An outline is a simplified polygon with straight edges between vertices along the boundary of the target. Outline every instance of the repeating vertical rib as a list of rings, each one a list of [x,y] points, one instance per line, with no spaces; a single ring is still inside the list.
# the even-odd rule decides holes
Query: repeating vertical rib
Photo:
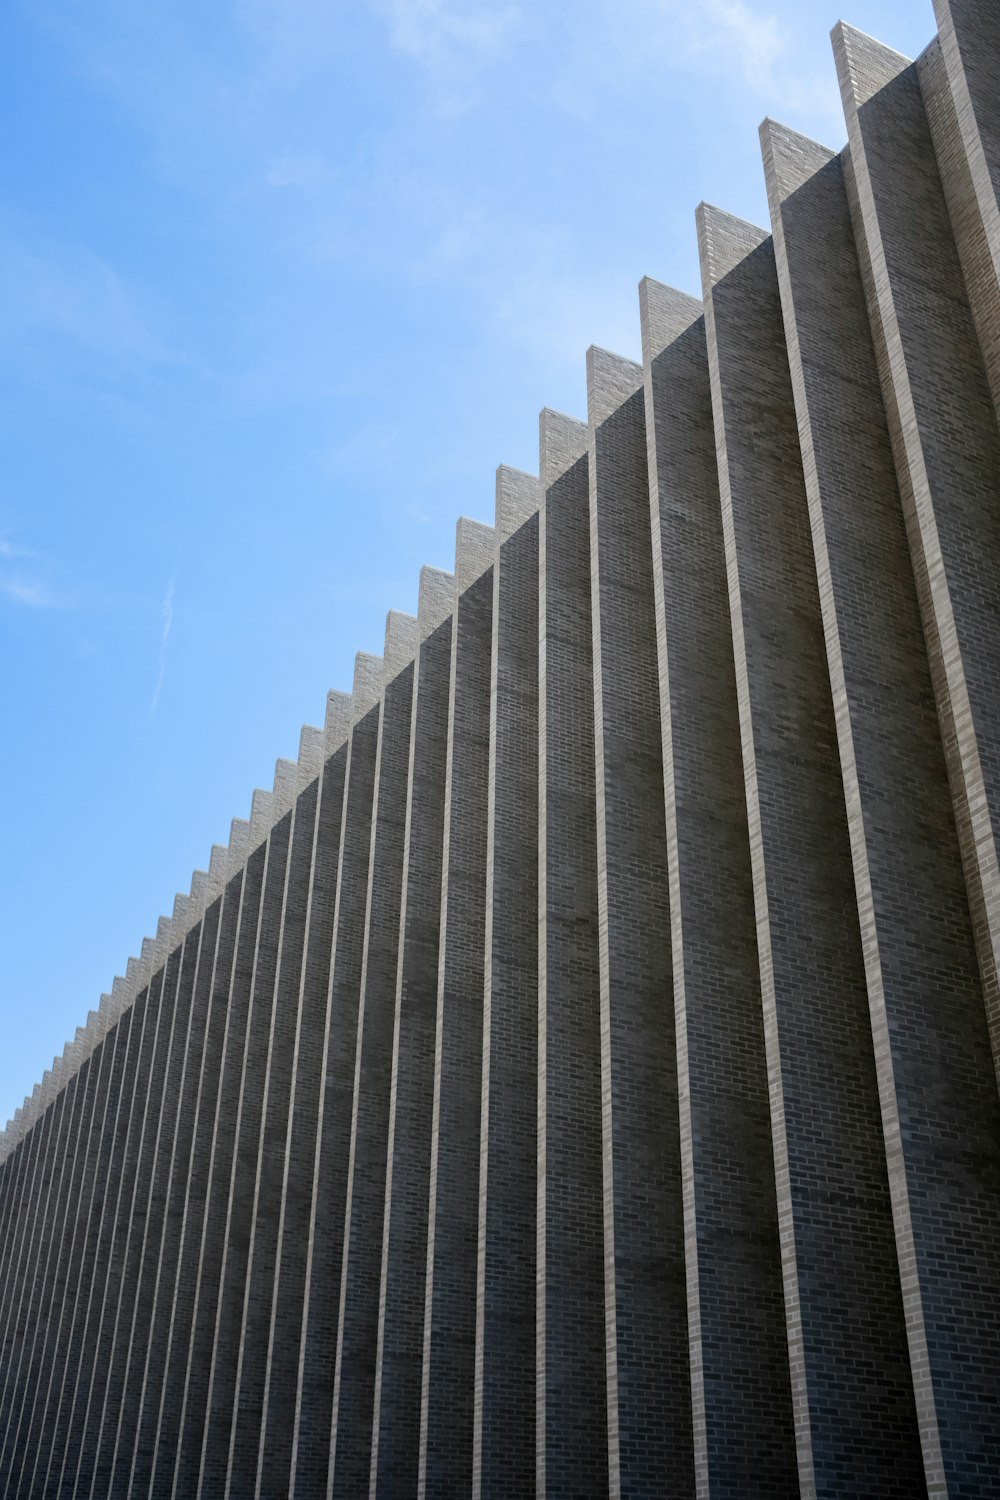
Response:
[[[203,1156],[197,1176],[199,1198],[192,1201],[178,1286],[191,1286],[193,1295],[174,1331],[161,1410],[153,1484],[153,1494],[168,1494],[180,1500],[196,1495],[206,1416],[206,1407],[223,1260],[223,1241],[232,1172],[239,1096],[257,937],[269,844],[261,839],[269,798],[255,797],[256,815],[246,838],[252,847],[239,886],[230,881],[226,904],[232,892],[238,902],[236,930],[228,966],[217,963],[217,979],[226,1021],[216,1085],[206,1100],[213,1122],[210,1142],[206,1123],[202,1135]]]
[[[540,479],[503,466],[497,471],[496,544],[494,563],[484,950],[485,954],[472,1489],[473,1500],[498,1500],[501,1496],[530,1493],[535,1479],[535,1290],[538,1052],[538,582]]]
[[[441,893],[441,916],[434,1069],[420,1429],[420,1492],[435,1498],[469,1493],[472,1469],[483,1025],[483,996],[491,642],[492,638],[494,533],[491,527],[463,519],[458,522]]]
[[[869,289],[869,308],[931,662],[977,936],[995,1066],[1000,1070],[1000,870],[996,837],[1000,828],[1000,712],[993,689],[1000,667],[994,583],[1000,561],[1000,511],[995,478],[1000,469],[1000,436],[965,290],[915,67],[903,57],[843,25],[834,32],[834,49],[847,119],[850,149],[847,185],[854,229]]]
[[[77,1072],[54,1099],[49,1111],[53,1116],[47,1174],[40,1198],[34,1205],[34,1230],[29,1258],[23,1279],[18,1314],[13,1324],[14,1341],[5,1381],[5,1428],[0,1446],[0,1474],[8,1475],[15,1494],[18,1490],[23,1451],[17,1445],[38,1330],[41,1298],[47,1277],[48,1257],[60,1218],[65,1214],[65,1191],[71,1174],[78,1111],[82,1105],[81,1078]]]
[[[0,1133],[0,1492],[13,1497],[304,1497],[697,1496],[699,1500],[877,1494],[887,1500],[1000,1496],[1000,971],[1000,491],[1000,14],[984,0],[935,0],[941,32],[914,64],[843,25],[833,35],[850,145],[839,157],[768,121],[761,134],[774,237],[704,206],[698,216],[704,302],[642,282],[643,366],[590,349],[587,426],[543,412],[540,479],[500,467],[496,529],[460,522],[456,575],[422,572],[419,619],[389,614],[384,657],[358,656],[352,697],[341,694],[218,849]]]
[[[213,1013],[213,978],[222,937],[223,896],[214,895],[200,923],[200,942],[181,1075],[176,1087],[176,1125],[160,1189],[162,1197],[151,1212],[151,1222],[160,1229],[152,1298],[148,1316],[144,1359],[137,1362],[134,1378],[139,1387],[134,1429],[125,1436],[131,1439],[129,1485],[130,1493],[149,1494],[155,1457],[156,1424],[163,1390],[177,1290],[177,1275],[183,1243],[186,1189],[194,1169],[193,1153],[197,1123],[204,1118],[199,1108],[201,1073],[210,1054],[217,1061],[222,1028]]]
[[[857,1392],[856,1318],[864,1300],[882,1290],[866,1241],[870,1223],[887,1210],[886,1179],[863,961],[821,613],[772,241],[761,230],[702,205],[698,222],[750,835],[799,1492],[804,1497],[827,1493],[839,1459],[822,1445],[831,1440],[825,1416]],[[776,1466],[792,1458],[779,1444],[788,1429],[772,1421]],[[795,1493],[795,1474],[784,1471],[774,1493]]]
[[[127,1161],[129,1177],[128,1194],[120,1206],[122,1239],[120,1265],[113,1265],[111,1287],[114,1297],[106,1303],[105,1324],[111,1328],[106,1366],[100,1373],[99,1405],[95,1388],[91,1422],[96,1432],[92,1472],[83,1471],[77,1487],[77,1495],[97,1497],[110,1494],[116,1425],[113,1417],[122,1398],[150,1179],[150,1166],[162,1105],[165,1076],[173,1035],[178,983],[184,953],[180,946],[171,951],[172,923],[162,919],[151,961],[155,976],[150,985],[156,996],[156,1018],[148,1067],[144,1069],[144,1086],[141,1113],[135,1112]]]
[[[420,1360],[427,1239],[427,1213],[441,889],[441,868],[454,576],[424,567],[420,579],[418,626],[410,736],[398,961],[396,977],[384,1215],[381,1262],[370,1490],[390,1495],[415,1491],[419,1424]]]
[[[154,1086],[146,1118],[132,1212],[125,1289],[119,1312],[116,1352],[106,1399],[102,1453],[93,1494],[117,1494],[128,1488],[135,1428],[141,1396],[141,1370],[144,1366],[163,1214],[166,1179],[176,1123],[176,1106],[201,940],[201,922],[190,928],[182,942],[174,949],[165,967],[164,1008],[154,1065]],[[127,1430],[125,1450],[121,1451],[120,1436],[123,1421]]]
[[[249,1224],[249,1239],[225,1477],[225,1494],[248,1498],[256,1490],[266,1371],[263,1357],[271,1320],[294,1053],[303,972],[310,883],[313,870],[319,797],[319,747],[307,740],[305,754],[294,772],[292,820],[286,880],[279,924],[277,965],[267,1041],[256,1055],[255,1065],[263,1071],[262,1108],[256,1137],[251,1137],[249,1153],[255,1173]],[[221,1471],[208,1494],[219,1494],[221,1478]]]
[[[994,564],[1000,543],[996,489],[1000,444],[938,178],[916,68],[843,26],[833,36],[849,128],[851,167],[846,184],[867,287],[882,385],[945,747],[984,984],[994,1067],[1000,1059],[994,962],[997,904],[995,837],[1000,746],[994,689],[997,649]],[[969,1243],[970,1229],[995,1235],[1000,1173],[996,1094],[990,1083],[981,1011],[960,971],[947,977],[948,1005],[934,997],[936,1040],[913,1057],[913,1095],[899,1098],[899,1140],[888,1134],[899,1256],[915,1389],[929,1493],[953,1495],[982,1484],[984,1471],[1000,1472],[993,1397],[1000,1380],[1000,1269]],[[928,1104],[923,1092],[933,1087],[932,1098],[942,1110],[942,1137],[928,1150],[952,1163],[936,1182],[931,1157],[916,1156],[913,1110]],[[947,922],[943,876],[932,941],[961,940],[961,929]],[[893,156],[917,200],[904,204],[888,175]]]
[[[67,1468],[60,1488],[82,1500],[91,1493],[96,1470],[101,1423],[128,1242],[129,1208],[133,1198],[140,1141],[150,1083],[153,1056],[159,1021],[164,975],[163,965],[154,970],[151,951],[143,960],[140,992],[134,1004],[133,1033],[135,1043],[126,1077],[119,1127],[121,1132],[109,1181],[102,1240],[95,1264],[94,1292],[86,1347],[77,1387]]]
[[[369,1486],[370,1472],[387,1143],[406,810],[413,672],[413,662],[384,687],[376,760],[375,789],[356,1052],[331,1435],[327,1496],[355,1500]]]
[[[34,1246],[40,1233],[40,1222],[50,1187],[52,1172],[51,1160],[55,1153],[55,1143],[64,1095],[60,1094],[50,1107],[43,1112],[33,1126],[27,1141],[26,1161],[18,1215],[18,1232],[15,1236],[10,1267],[4,1284],[3,1339],[0,1349],[0,1413],[5,1434],[14,1398],[14,1374],[22,1346],[24,1320],[22,1316],[31,1267],[35,1262]]]
[[[50,1450],[41,1492],[47,1497],[61,1494],[65,1477],[71,1494],[76,1458],[80,1430],[75,1421],[83,1371],[88,1369],[93,1356],[98,1300],[98,1268],[104,1264],[111,1223],[108,1210],[115,1178],[112,1171],[123,1147],[128,1115],[126,1101],[137,1056],[141,1029],[134,1004],[121,1010],[115,1027],[116,1039],[114,1068],[111,1080],[84,1249],[72,1311],[63,1369],[51,1422]]]
[[[338,863],[344,810],[344,794],[350,724],[350,697],[343,694],[330,694],[324,736],[325,761],[320,789],[316,842],[309,891],[308,923],[290,1090],[290,1108],[284,1156],[275,1286],[268,1337],[264,1405],[260,1426],[256,1495],[262,1497],[289,1492],[295,1413],[295,1401],[303,1325],[303,1306],[320,1099],[323,1082],[323,1045],[332,956]]]
[[[996,408],[1000,414],[1000,156],[1000,104],[995,83],[1000,69],[1000,29],[995,8],[988,0],[934,0],[939,34],[922,58],[920,80],[968,292]],[[940,82],[927,78],[939,69],[945,75]]]
[[[13,1493],[29,1492],[38,1444],[45,1439],[34,1427],[40,1388],[44,1388],[53,1357],[63,1288],[67,1276],[70,1247],[75,1238],[79,1216],[83,1175],[102,1064],[101,1047],[83,1061],[76,1073],[65,1086],[66,1094],[76,1091],[72,1118],[65,1136],[65,1158],[59,1194],[49,1231],[33,1310],[30,1316],[31,1331],[16,1430],[8,1433],[7,1459],[0,1461],[0,1472],[5,1466],[11,1475]]]
[[[220,1280],[197,1493],[213,1499],[224,1491],[236,1392],[261,1127],[269,1040],[275,1004],[284,910],[293,844],[295,770],[291,764],[279,762],[279,773],[271,799],[273,823],[268,833],[266,868],[257,931],[234,1136],[234,1146],[224,1225]],[[299,864],[309,858],[300,841],[296,852]]]
[[[604,1295],[600,1001],[587,426],[546,409],[540,421],[542,502],[539,553],[539,818],[538,1169],[536,1290],[536,1496],[541,1500],[585,1494],[595,1499],[608,1493]]]
[[[587,354],[590,530],[601,1006],[604,1259],[610,1495],[616,1498],[690,1493],[694,1484],[675,1034],[671,968],[669,897],[642,367],[593,347]]]
[[[769,1414],[787,1410],[787,1364],[766,1064],[738,706],[704,321],[701,302],[646,279],[640,293],[669,876],[681,1152],[683,1176],[689,1348],[696,1493],[700,1498],[745,1496],[771,1467]]]
[[[180,1235],[176,1275],[171,1290],[170,1316],[159,1401],[152,1390],[140,1427],[138,1454],[149,1453],[150,1493],[164,1500],[172,1494],[176,1464],[183,1438],[182,1418],[201,1295],[199,1268],[203,1263],[202,1247],[211,1194],[213,1154],[218,1140],[219,1118],[232,1008],[239,1009],[239,996],[233,989],[244,905],[248,919],[259,898],[263,853],[249,859],[244,870],[226,858],[219,877],[223,888],[218,938],[211,972],[209,1010],[204,1050],[199,1071],[189,1166],[179,1187]],[[249,824],[234,828],[234,842],[245,860],[249,849]]]
[[[72,1232],[65,1236],[45,1345],[45,1362],[34,1399],[26,1445],[30,1459],[23,1472],[28,1494],[40,1493],[54,1441],[54,1398],[58,1397],[65,1365],[65,1352],[89,1227],[103,1133],[106,1125],[108,1102],[112,1086],[118,1028],[107,1029],[90,1060],[93,1085],[85,1141],[81,1138],[79,1173],[71,1190],[76,1209],[73,1215]]]
[[[345,786],[345,809],[341,828],[330,978],[324,1030],[320,1101],[303,1308],[303,1330],[297,1382],[292,1454],[292,1494],[299,1500],[322,1500],[327,1491],[352,1113],[373,813],[373,799],[380,713],[378,698],[382,675],[379,659],[361,654],[356,661],[351,728]]]
[[[844,183],[842,159],[768,121],[762,139],[845,787],[900,1266],[906,1265],[913,1226],[901,1155],[917,1170],[912,1185],[921,1199],[941,1192],[942,1169],[953,1174],[956,1133],[962,1156],[972,1145],[955,1072],[970,1037],[979,1032],[989,1097],[994,1094],[975,950],[919,606]],[[881,1351],[867,1381],[855,1379],[831,1412],[825,1448],[857,1488],[902,1496],[922,1493],[923,1478],[895,1246],[884,1209],[868,1212],[865,1227],[871,1286],[839,1326],[847,1360],[859,1345]],[[933,1153],[921,1146],[927,1127],[936,1133]],[[949,973],[948,994],[941,993],[942,973]],[[933,837],[934,859],[927,860],[928,837]]]

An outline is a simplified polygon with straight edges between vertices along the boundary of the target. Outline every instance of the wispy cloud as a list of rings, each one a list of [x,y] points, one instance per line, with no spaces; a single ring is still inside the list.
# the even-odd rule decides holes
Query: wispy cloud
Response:
[[[30,549],[25,548],[11,542],[5,538],[0,537],[0,559],[8,560],[18,558],[29,557],[33,555]]]
[[[159,651],[158,672],[149,710],[150,719],[156,713],[165,677],[167,647],[173,621],[173,606],[176,581],[172,579],[168,585],[161,604],[161,620],[162,624]]]
[[[651,68],[732,80],[748,93],[779,113],[805,112],[822,123],[834,111],[839,122],[839,95],[833,70],[828,64],[821,73],[803,72],[800,43],[789,22],[770,5],[734,0],[597,0],[589,54],[593,61],[599,54],[605,78],[616,72],[612,59],[617,53],[619,81],[634,79]]]
[[[331,180],[331,171],[321,156],[313,151],[301,154],[283,153],[273,158],[266,169],[265,178],[268,185],[275,188],[293,188],[311,190],[323,187]]]
[[[111,362],[134,369],[137,365],[164,362],[172,358],[143,300],[112,265],[85,247],[48,245],[9,221],[0,220],[0,277],[6,290],[0,309],[0,350],[41,338],[53,338]]]
[[[12,604],[34,610],[54,610],[72,608],[76,601],[72,596],[57,591],[44,581],[20,576],[0,577],[0,593]]]
[[[453,60],[458,53],[468,57],[493,58],[503,50],[520,21],[521,14],[519,6],[467,3],[451,3],[447,0],[374,0],[374,8],[389,18],[391,44],[424,65],[438,67]]]

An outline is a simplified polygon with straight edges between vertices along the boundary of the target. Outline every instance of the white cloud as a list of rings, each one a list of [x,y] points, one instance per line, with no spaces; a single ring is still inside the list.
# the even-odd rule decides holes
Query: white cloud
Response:
[[[436,67],[450,60],[456,53],[483,58],[495,57],[502,51],[520,19],[519,9],[512,5],[499,6],[469,3],[452,4],[447,0],[374,0],[375,8],[389,17],[391,44],[423,64]]]
[[[0,306],[0,349],[40,336],[56,337],[109,360],[129,366],[167,361],[173,358],[155,329],[151,315],[138,294],[109,263],[84,247],[56,246],[35,241],[30,235],[18,234],[12,225],[0,222],[0,279],[6,291]]]
[[[265,180],[269,186],[277,188],[295,188],[310,190],[322,187],[330,180],[331,173],[323,159],[317,152],[301,153],[284,153],[273,158],[266,169]]]
[[[173,605],[175,589],[175,580],[170,580],[161,604],[161,619],[162,623],[159,652],[158,672],[149,710],[150,718],[156,713],[165,677],[167,647],[173,621]]]
[[[35,610],[51,610],[64,609],[73,607],[74,601],[71,597],[55,591],[43,580],[18,576],[0,577],[0,592],[7,600],[15,605]]]

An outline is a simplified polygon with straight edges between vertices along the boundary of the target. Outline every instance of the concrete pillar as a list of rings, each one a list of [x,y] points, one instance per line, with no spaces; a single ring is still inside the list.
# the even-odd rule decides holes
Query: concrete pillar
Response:
[[[51,1449],[46,1463],[42,1493],[47,1496],[60,1495],[65,1477],[71,1494],[79,1442],[79,1427],[76,1422],[77,1400],[83,1386],[82,1371],[90,1368],[96,1331],[98,1267],[103,1264],[111,1222],[108,1206],[113,1187],[112,1166],[119,1157],[129,1116],[125,1102],[130,1090],[141,1030],[141,1009],[138,1027],[135,1005],[116,1009],[118,1018],[114,1026],[116,1040],[114,1067],[110,1082],[87,1230],[68,1332],[65,1360],[60,1374],[58,1396],[51,1415]]]
[[[223,1260],[224,1236],[232,1171],[244,1053],[268,847],[261,837],[266,830],[270,797],[258,793],[248,838],[251,848],[239,893],[237,926],[231,966],[221,973],[225,1010],[225,1031],[210,1135],[205,1127],[201,1143],[205,1158],[198,1170],[200,1201],[190,1225],[194,1241],[185,1251],[177,1286],[189,1275],[194,1289],[189,1328],[186,1307],[175,1337],[169,1364],[177,1371],[165,1383],[153,1484],[154,1494],[167,1493],[179,1500],[195,1495],[206,1423],[206,1409]]]
[[[260,1424],[256,1492],[260,1498],[289,1491],[295,1416],[295,1400],[303,1330],[303,1307],[317,1141],[317,1126],[323,1078],[323,1046],[333,948],[339,854],[343,821],[351,703],[349,694],[329,694],[323,744],[324,762],[319,799],[315,849],[310,880],[305,949],[293,1058],[287,1138],[285,1142],[276,1270],[266,1357],[264,1406]]]
[[[587,427],[547,410],[541,417],[541,477],[544,488],[539,543],[539,813],[538,1170],[536,1288],[536,1496],[541,1500],[585,1494],[597,1500],[609,1492],[605,1342],[600,1000]]]
[[[294,815],[294,766],[283,761],[270,801],[272,822],[267,841],[267,860],[256,941],[235,1128],[235,1141],[227,1198],[221,1257],[221,1272],[197,1491],[200,1497],[216,1497],[224,1492],[236,1388],[263,1105],[265,1077],[281,944],[281,926],[289,877]],[[296,851],[308,869],[309,849]]]
[[[647,279],[640,286],[646,420],[666,817],[684,1215],[695,1492],[702,1497],[748,1494],[774,1467],[773,1427],[760,1413],[776,1415],[787,1459],[791,1420],[766,1060],[733,643],[702,302]],[[779,1448],[779,1475],[788,1473]]]
[[[266,1356],[274,1290],[295,1043],[298,1021],[319,801],[319,746],[309,750],[294,772],[295,797],[287,877],[280,923],[278,953],[269,1034],[256,1064],[263,1070],[262,1112],[257,1137],[251,1139],[250,1152],[255,1179],[249,1225],[249,1244],[225,1482],[227,1494],[248,1498],[256,1489],[266,1374]]]
[[[325,1019],[315,1166],[303,1305],[303,1330],[297,1382],[292,1455],[292,1492],[296,1500],[325,1500],[327,1490],[352,1114],[379,724],[382,668],[381,659],[361,654],[356,661],[343,820],[339,853],[332,961]]]
[[[613,1498],[691,1493],[694,1482],[676,1050],[671,964],[669,890],[642,367],[593,347],[587,355],[590,530],[601,1007],[603,1182],[609,1484]]]
[[[200,924],[200,939],[187,1034],[179,1079],[175,1086],[176,1125],[172,1133],[169,1159],[158,1182],[158,1200],[151,1212],[151,1220],[160,1227],[151,1301],[146,1324],[145,1357],[137,1363],[133,1378],[139,1387],[134,1426],[124,1434],[128,1440],[128,1485],[131,1493],[149,1493],[155,1452],[155,1432],[166,1367],[177,1275],[183,1237],[183,1219],[187,1185],[192,1167],[192,1148],[199,1101],[199,1084],[210,1036],[213,978],[220,939],[223,896],[215,893],[215,884]]]
[[[327,1496],[357,1498],[369,1484],[378,1324],[378,1313],[392,1055],[413,683],[413,661],[384,685],[376,761],[374,804],[353,1092],[349,1167],[345,1215]]]
[[[211,1172],[233,1002],[239,1010],[240,996],[232,992],[244,904],[247,908],[246,926],[252,925],[250,914],[259,902],[264,854],[249,855],[249,825],[241,820],[235,825],[227,855],[217,861],[222,898],[218,937],[211,971],[209,1009],[204,1049],[197,1079],[197,1096],[189,1165],[181,1186],[181,1217],[177,1264],[173,1283],[168,1282],[170,1315],[158,1401],[151,1388],[140,1426],[137,1454],[150,1453],[149,1493],[165,1500],[172,1494],[176,1460],[182,1437],[182,1414],[200,1293],[199,1268],[212,1181]]]
[[[35,1397],[25,1446],[31,1458],[25,1465],[24,1476],[28,1493],[40,1494],[55,1440],[55,1411],[65,1369],[66,1349],[90,1224],[103,1131],[106,1127],[108,1103],[116,1054],[117,1028],[107,1029],[89,1061],[94,1081],[85,1141],[81,1138],[79,1174],[72,1189],[76,1210],[72,1217],[72,1232],[66,1234],[53,1295],[52,1311],[45,1343],[45,1359]]]
[[[1000,24],[991,0],[934,0],[939,33],[919,60],[919,78],[968,293],[996,409],[1000,413],[1000,151],[1000,104],[995,83],[1000,69]]]
[[[994,690],[1000,669],[1000,633],[996,630],[995,581],[1000,565],[1000,505],[995,477],[1000,468],[1000,434],[962,276],[915,65],[862,34],[842,25],[834,31],[834,46],[850,141],[846,180],[854,231],[865,279],[879,368],[945,745],[982,971],[995,1068],[1000,1069],[1000,868],[996,852],[1000,823],[1000,703]]]
[[[441,876],[454,582],[453,575],[426,568],[421,569],[409,756],[398,963],[396,976],[384,1218],[382,1242],[370,1484],[389,1494],[415,1491],[420,1405],[420,1362],[427,1241],[427,1216],[441,892]]]

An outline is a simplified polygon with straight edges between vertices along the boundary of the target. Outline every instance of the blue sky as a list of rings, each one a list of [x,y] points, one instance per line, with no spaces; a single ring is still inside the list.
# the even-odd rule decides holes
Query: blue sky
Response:
[[[295,758],[300,724],[321,721],[328,687],[349,688],[356,649],[380,651],[387,608],[415,609],[419,565],[452,566],[457,515],[492,520],[496,463],[537,468],[537,413],[544,404],[585,416],[584,351],[591,342],[638,357],[637,281],[644,274],[698,291],[693,211],[700,198],[767,223],[756,126],[767,113],[838,148],[845,139],[827,33],[838,13],[812,0],[548,0],[197,0],[7,0],[0,28],[0,665],[3,703],[0,895],[0,1125],[209,855],[282,755]],[[933,34],[931,0],[861,0],[844,18],[913,56]]]

